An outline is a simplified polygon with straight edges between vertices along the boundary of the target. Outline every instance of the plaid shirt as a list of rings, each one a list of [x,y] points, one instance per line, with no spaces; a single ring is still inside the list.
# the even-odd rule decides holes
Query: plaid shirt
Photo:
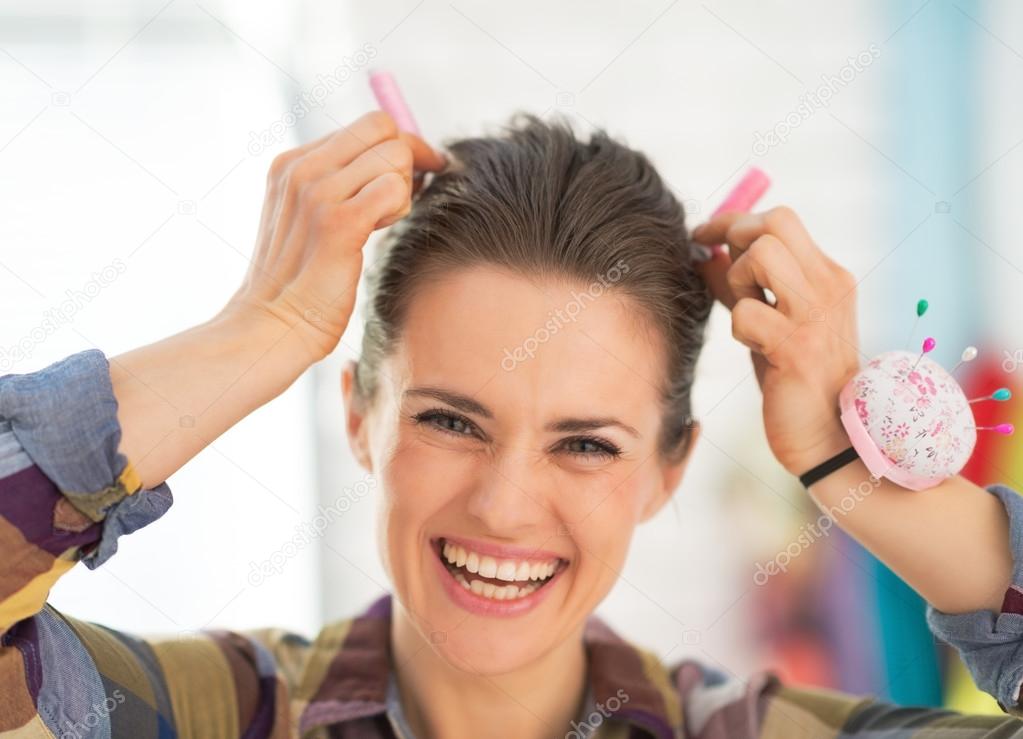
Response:
[[[277,628],[244,633],[209,629],[186,639],[145,639],[74,619],[45,604],[52,583],[79,561],[94,569],[116,552],[118,538],[156,520],[172,503],[167,485],[144,490],[130,463],[117,451],[120,435],[106,359],[98,350],[80,353],[37,373],[0,379],[0,737],[275,737],[411,737],[398,696],[390,659],[390,596],[383,597],[358,617],[328,625],[312,641]],[[589,672],[585,707],[573,724],[557,732],[568,739],[626,737],[717,739],[791,739],[797,737],[1023,737],[1023,722],[1011,716],[961,716],[944,710],[903,708],[828,691],[786,687],[768,673],[739,682],[691,661],[668,667],[653,654],[620,638],[594,616],[584,630]],[[936,635],[956,645],[977,682],[1015,716],[1023,716],[1019,695],[1023,666],[1023,590],[1013,584],[999,615],[987,611],[952,616],[929,609],[928,620]],[[1013,490],[996,484],[988,489],[1007,506],[1015,552],[1023,552],[1023,502]],[[1019,556],[1014,583],[1023,583]]]

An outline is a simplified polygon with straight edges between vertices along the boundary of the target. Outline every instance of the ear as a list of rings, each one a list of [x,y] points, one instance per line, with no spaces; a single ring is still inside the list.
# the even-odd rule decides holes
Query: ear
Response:
[[[358,463],[368,472],[372,472],[372,459],[369,453],[367,414],[368,409],[364,401],[355,391],[355,377],[356,363],[352,360],[348,360],[342,368],[341,385],[346,421],[346,429],[349,445]]]
[[[646,521],[658,512],[672,496],[680,483],[697,443],[701,430],[699,422],[693,421],[691,427],[691,438],[686,454],[679,460],[663,465],[662,469],[661,486],[647,501],[641,513],[640,522]]]

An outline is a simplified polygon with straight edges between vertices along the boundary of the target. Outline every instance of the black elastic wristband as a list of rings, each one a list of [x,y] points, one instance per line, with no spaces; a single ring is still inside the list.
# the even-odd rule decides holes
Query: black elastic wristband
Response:
[[[834,471],[860,457],[854,447],[850,446],[849,448],[837,454],[798,477],[800,481],[807,488],[820,479]]]

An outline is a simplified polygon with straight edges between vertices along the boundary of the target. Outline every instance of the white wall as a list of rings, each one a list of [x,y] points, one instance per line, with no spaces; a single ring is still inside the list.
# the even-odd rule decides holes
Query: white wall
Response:
[[[145,3],[0,3],[0,208],[0,348],[30,333],[66,295],[119,258],[126,269],[12,371],[26,371],[93,344],[113,354],[202,321],[218,308],[242,275],[254,235],[266,166],[275,151],[355,118],[373,105],[362,73],[331,90],[322,108],[283,130],[272,148],[252,154],[252,136],[283,120],[290,106],[358,49],[373,46],[376,65],[394,70],[426,135],[434,141],[491,130],[515,110],[566,114],[584,131],[597,124],[650,154],[698,221],[707,215],[744,167],[757,163],[776,180],[764,203],[796,206],[820,244],[860,276],[864,354],[888,348],[871,342],[872,305],[891,284],[878,260],[894,246],[884,225],[892,207],[883,183],[896,176],[882,146],[887,126],[884,91],[893,12],[871,2],[852,5],[718,2],[552,3],[417,2],[341,3],[312,0],[280,6],[159,0]],[[372,540],[373,499],[361,497],[321,541],[301,546],[280,574],[255,587],[248,566],[279,551],[303,524],[364,477],[346,450],[338,385],[339,364],[360,344],[357,321],[336,353],[278,400],[254,414],[170,480],[177,504],[157,525],[123,542],[121,553],[99,572],[75,571],[56,588],[52,601],[75,615],[141,631],[278,624],[310,632],[324,619],[350,614],[386,586]],[[759,662],[749,647],[750,550],[784,548],[787,534],[780,525],[775,541],[749,541],[748,523],[724,510],[726,498],[783,519],[806,498],[769,457],[757,412],[759,400],[745,351],[731,340],[727,314],[716,311],[696,383],[696,410],[706,434],[676,501],[638,536],[621,582],[601,610],[615,626],[673,659],[692,653],[742,675]],[[1008,149],[1019,102],[1012,94],[1019,59],[994,43],[986,44],[991,155]],[[802,96],[874,43],[880,56],[765,154],[754,150],[755,134],[772,130],[800,105]],[[998,199],[987,236],[1016,255],[1011,194],[1019,190],[1008,159],[983,186]],[[1015,305],[1015,276],[990,259],[991,299]],[[1003,2],[989,13],[1003,16],[1005,33],[1019,26],[1018,8]]]
[[[270,151],[254,155],[248,150],[249,132],[281,117],[286,79],[259,54],[247,47],[193,2],[68,6],[49,13],[36,6],[6,4],[0,11],[0,203],[0,347],[8,348],[28,336],[29,356],[2,371],[25,372],[94,345],[112,355],[170,334],[213,316],[241,280],[253,242]],[[286,573],[255,587],[248,581],[249,561],[265,559],[282,545],[315,504],[309,383],[304,378],[283,396],[254,414],[169,480],[176,499],[172,511],[146,531],[122,540],[120,553],[96,572],[77,567],[53,592],[52,603],[74,615],[137,631],[171,631],[213,625],[253,626],[270,622],[310,631],[318,622],[316,557],[306,550],[287,564]],[[67,290],[83,291],[56,332],[36,332],[50,312],[69,300]]]

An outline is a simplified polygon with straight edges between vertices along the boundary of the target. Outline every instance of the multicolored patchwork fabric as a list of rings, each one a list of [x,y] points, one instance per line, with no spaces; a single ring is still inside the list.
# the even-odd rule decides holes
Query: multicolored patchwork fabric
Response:
[[[105,356],[95,351],[76,355],[35,374],[0,377],[0,737],[106,737],[139,739],[181,737],[412,738],[395,686],[390,653],[391,597],[383,596],[360,616],[326,626],[312,641],[277,628],[240,633],[210,629],[186,638],[140,638],[66,616],[45,603],[54,581],[79,561],[96,568],[117,551],[117,539],[150,523],[167,510],[172,499],[166,485],[145,491],[128,461],[117,452],[120,435]],[[1023,722],[1012,716],[969,717],[941,710],[904,708],[826,691],[787,687],[767,673],[742,682],[690,661],[667,667],[652,653],[625,641],[594,616],[583,635],[589,666],[586,708],[560,735],[567,738],[772,739],[863,737],[1023,737]],[[1020,716],[1019,688],[1023,667],[1023,591],[1014,584],[1000,614],[929,615],[933,630],[959,647],[976,680]],[[1018,494],[1003,486],[991,487],[1009,509],[1015,551],[1023,551],[1023,515]]]

